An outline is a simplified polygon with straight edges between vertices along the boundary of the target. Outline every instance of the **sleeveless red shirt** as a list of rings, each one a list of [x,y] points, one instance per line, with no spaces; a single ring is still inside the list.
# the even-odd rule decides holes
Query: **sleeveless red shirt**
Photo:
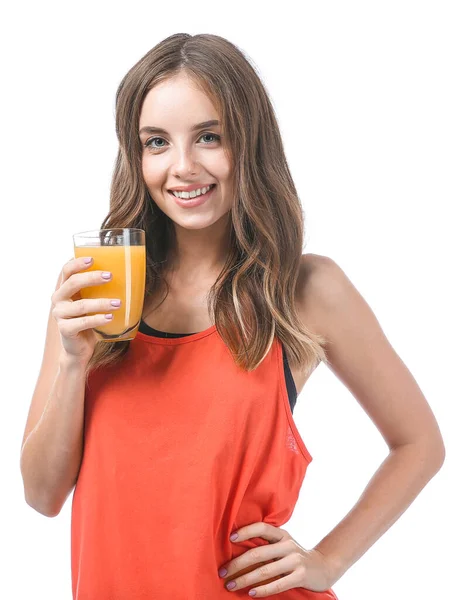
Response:
[[[180,338],[160,338],[138,332],[120,364],[101,368],[91,373],[86,386],[83,459],[72,502],[71,545],[72,587],[74,600],[203,600],[233,597],[250,598],[248,591],[261,583],[236,591],[228,591],[218,573],[219,567],[253,547],[269,543],[261,537],[238,543],[229,541],[229,535],[238,528],[261,520],[280,528],[292,515],[307,468],[312,459],[295,425],[287,396],[281,343],[277,337],[257,370],[247,373],[236,364],[214,325],[204,331]],[[332,589],[318,593],[301,587],[280,593],[282,600],[338,600]]]

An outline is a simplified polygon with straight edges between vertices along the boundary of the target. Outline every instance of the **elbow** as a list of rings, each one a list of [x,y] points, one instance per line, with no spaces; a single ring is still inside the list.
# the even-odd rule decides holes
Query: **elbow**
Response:
[[[437,462],[436,460],[437,467],[435,472],[437,472],[440,470],[444,463],[446,455],[446,451],[444,443],[442,439],[441,438],[440,444],[440,448],[437,454]]]
[[[62,507],[58,508],[40,500],[32,499],[25,493],[24,495],[26,504],[40,514],[49,518],[57,517],[60,512],[61,508]]]
[[[60,512],[64,502],[60,502],[54,497],[51,501],[49,498],[49,491],[46,486],[38,485],[36,481],[30,479],[24,472],[21,464],[21,471],[24,497],[26,504],[40,514],[51,518],[57,516]]]
[[[424,443],[428,459],[433,468],[435,474],[439,471],[444,463],[446,455],[446,451],[444,442],[442,436],[438,435],[437,437],[432,439],[429,443]]]
[[[428,473],[432,478],[441,469],[445,461],[446,451],[443,439],[440,435],[436,436],[422,438],[410,444],[408,443],[398,447],[412,447],[412,451],[416,459]]]

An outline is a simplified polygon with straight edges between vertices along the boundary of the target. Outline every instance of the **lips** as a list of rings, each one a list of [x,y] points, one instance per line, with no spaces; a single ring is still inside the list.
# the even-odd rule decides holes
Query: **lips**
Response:
[[[208,193],[215,185],[216,184],[205,184],[207,185],[192,186],[188,189],[176,189],[178,188],[169,189],[168,191],[174,195],[176,195],[172,192],[185,192],[190,193],[197,190],[201,190],[207,188],[211,188],[204,193]],[[181,198],[185,200],[188,198]],[[204,194],[200,194],[198,196],[202,195]]]
[[[173,192],[175,191],[180,192],[190,192],[207,187],[215,185],[216,184],[210,183],[196,183],[188,186],[183,186],[171,188],[170,187],[168,191]]]
[[[209,199],[216,188],[216,185],[214,185],[209,191],[204,194],[199,195],[192,198],[185,199],[174,196],[170,190],[168,192],[173,200],[180,206],[184,208],[189,208],[202,205],[204,203]]]

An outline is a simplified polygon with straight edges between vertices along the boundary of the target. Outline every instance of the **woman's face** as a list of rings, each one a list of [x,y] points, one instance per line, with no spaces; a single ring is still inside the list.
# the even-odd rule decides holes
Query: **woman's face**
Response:
[[[158,84],[148,92],[143,104],[139,122],[139,133],[142,149],[142,170],[145,183],[151,196],[159,207],[175,224],[187,229],[199,229],[209,227],[230,211],[233,202],[232,171],[219,124],[201,125],[202,123],[214,120],[219,121],[219,116],[213,104],[205,94],[199,90],[186,74],[182,73],[171,79]],[[192,198],[186,206],[185,199],[179,200],[169,190],[190,187],[190,191],[212,185],[216,186],[199,206],[191,206]]]

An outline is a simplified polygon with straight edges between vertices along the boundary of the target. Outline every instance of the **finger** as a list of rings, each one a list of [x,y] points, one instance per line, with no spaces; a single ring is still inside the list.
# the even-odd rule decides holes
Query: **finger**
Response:
[[[85,263],[85,259],[89,257],[80,257],[76,258],[72,258],[63,266],[62,273],[63,277],[61,283],[62,284],[73,274],[90,268],[91,265]]]
[[[287,556],[279,560],[266,564],[262,564],[252,571],[243,575],[231,579],[226,585],[227,589],[236,591],[248,587],[255,587],[260,586],[264,587],[268,585],[274,584],[288,578],[292,574],[297,567],[297,565],[292,556]],[[229,582],[231,586],[235,583],[234,587],[228,587]],[[291,588],[282,588],[286,590]]]
[[[261,598],[271,596],[291,589],[302,588],[300,576],[294,572],[268,583],[260,585],[255,585],[248,591],[252,598]],[[251,594],[254,590],[255,594]]]
[[[270,562],[278,561],[289,554],[293,553],[295,550],[294,544],[287,540],[281,543],[258,546],[254,547],[233,559],[223,567],[228,571],[224,577],[227,580],[238,577]]]
[[[65,263],[62,269],[61,285],[66,281],[73,272],[76,272],[75,258],[73,257]]]
[[[237,543],[255,537],[260,537],[272,543],[278,542],[284,539],[289,539],[290,537],[287,531],[284,530],[264,522],[257,522],[240,528],[235,533],[239,534],[234,543]]]

